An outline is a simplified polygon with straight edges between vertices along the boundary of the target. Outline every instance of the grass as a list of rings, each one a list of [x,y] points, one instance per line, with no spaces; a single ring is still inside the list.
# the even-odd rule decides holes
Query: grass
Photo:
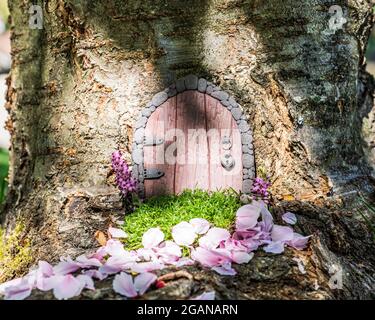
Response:
[[[164,232],[166,240],[172,240],[171,231],[172,227],[182,221],[188,221],[193,218],[203,218],[207,220],[217,227],[229,229],[234,222],[237,209],[241,206],[238,194],[231,190],[210,193],[199,190],[188,190],[177,196],[175,195],[170,195],[151,198],[141,205],[132,213],[125,217],[124,230],[128,233],[127,246],[128,249],[136,249],[142,246],[141,242],[142,236],[149,228],[158,227]]]
[[[8,161],[9,161],[9,157],[8,152],[2,149],[0,149],[0,204],[2,203],[5,197],[7,186],[6,178],[7,178],[9,166]]]

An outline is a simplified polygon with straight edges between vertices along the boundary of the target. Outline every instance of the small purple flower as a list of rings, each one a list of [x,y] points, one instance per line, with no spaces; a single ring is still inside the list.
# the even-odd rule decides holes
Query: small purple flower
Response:
[[[263,200],[268,201],[269,197],[269,191],[268,189],[271,185],[272,184],[268,181],[270,180],[264,180],[261,178],[255,178],[252,190],[253,193],[258,196],[262,198]]]
[[[128,166],[124,159],[123,161],[122,155],[120,151],[116,151],[112,153],[112,167],[115,172],[116,176],[116,183],[118,187],[123,195],[123,196],[127,196],[130,193],[136,191],[137,186],[137,182],[136,181],[132,176],[131,171]]]

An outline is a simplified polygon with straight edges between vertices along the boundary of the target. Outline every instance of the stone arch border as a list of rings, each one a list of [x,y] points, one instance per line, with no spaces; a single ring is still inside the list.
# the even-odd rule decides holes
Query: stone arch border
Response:
[[[133,137],[132,154],[133,177],[139,181],[139,195],[144,198],[144,152],[143,154],[145,128],[152,113],[168,99],[188,90],[198,90],[199,92],[207,94],[216,99],[226,108],[230,111],[240,130],[242,146],[243,180],[242,192],[245,194],[250,194],[255,176],[255,163],[253,147],[253,138],[252,131],[244,114],[240,105],[236,102],[234,98],[217,86],[203,78],[199,78],[195,75],[188,75],[172,84],[166,89],[154,95],[150,102],[144,107],[138,119],[135,124]]]

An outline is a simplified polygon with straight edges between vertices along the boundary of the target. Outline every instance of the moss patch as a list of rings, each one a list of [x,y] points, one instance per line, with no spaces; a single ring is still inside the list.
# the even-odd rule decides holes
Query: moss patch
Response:
[[[27,270],[32,260],[30,244],[28,240],[23,237],[24,226],[18,223],[13,232],[10,236],[5,239],[4,232],[0,227],[0,283],[1,283],[14,277]]]
[[[125,219],[124,230],[128,233],[127,246],[128,249],[136,249],[142,246],[141,241],[143,233],[153,227],[159,227],[164,233],[167,240],[171,240],[171,228],[175,225],[182,221],[188,221],[193,218],[203,218],[207,220],[217,227],[229,229],[234,223],[236,210],[241,206],[238,194],[231,190],[210,193],[199,190],[192,191],[188,190],[177,196],[171,195],[151,198],[137,208],[135,212],[126,216]]]

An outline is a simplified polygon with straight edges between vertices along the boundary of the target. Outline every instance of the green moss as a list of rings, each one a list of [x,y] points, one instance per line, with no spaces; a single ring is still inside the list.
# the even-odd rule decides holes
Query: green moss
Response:
[[[17,276],[27,270],[32,260],[31,249],[29,241],[23,237],[24,225],[19,223],[15,228],[12,234],[5,239],[4,231],[0,227],[0,283]]]
[[[193,218],[204,218],[214,225],[218,227],[229,229],[234,222],[236,210],[241,206],[238,194],[231,190],[210,193],[199,190],[192,191],[188,190],[177,196],[173,195],[155,197],[150,199],[144,203],[133,213],[126,216],[125,219],[124,230],[128,233],[127,246],[128,249],[136,249],[141,247],[142,234],[152,227],[159,227],[164,233],[167,240],[172,239],[171,234],[171,228],[175,225],[182,221],[188,221]]]

